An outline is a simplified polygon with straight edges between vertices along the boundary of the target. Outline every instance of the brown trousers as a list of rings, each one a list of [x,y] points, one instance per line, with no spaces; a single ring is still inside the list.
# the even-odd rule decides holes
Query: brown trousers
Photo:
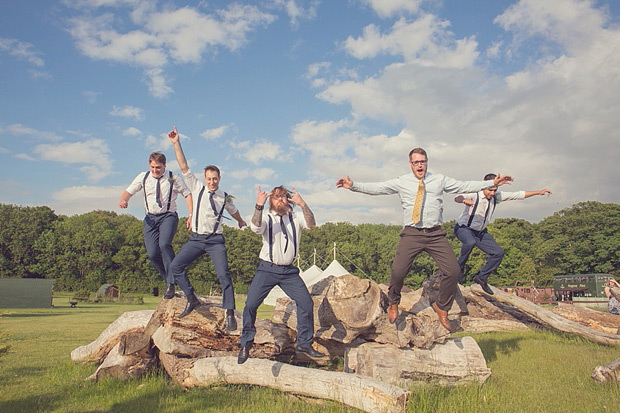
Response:
[[[438,227],[434,230],[422,229],[406,226],[400,234],[401,238],[397,247],[392,266],[388,295],[390,304],[396,304],[400,303],[402,286],[404,279],[408,273],[415,257],[424,250],[433,258],[442,274],[440,280],[439,295],[436,304],[441,309],[447,311],[451,308],[457,287],[460,270],[455,254],[446,236],[446,231]]]

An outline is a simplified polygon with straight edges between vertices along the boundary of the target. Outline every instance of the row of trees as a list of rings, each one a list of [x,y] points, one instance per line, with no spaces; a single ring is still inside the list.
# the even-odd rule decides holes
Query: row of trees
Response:
[[[0,203],[0,277],[54,278],[56,290],[96,290],[102,283],[116,283],[122,291],[149,292],[154,286],[163,287],[164,283],[147,258],[142,237],[142,221],[130,215],[119,215],[113,212],[97,211],[69,217],[55,214],[49,207],[23,207]],[[584,202],[558,212],[536,224],[520,219],[497,219],[488,229],[505,251],[503,263],[489,281],[496,285],[511,285],[533,281],[539,286],[550,285],[553,275],[598,272],[620,276],[620,205]],[[393,225],[328,223],[304,232],[300,246],[301,267],[305,268],[313,263],[313,252],[317,251],[317,265],[324,269],[331,261],[334,242],[341,254],[337,258],[351,273],[380,282],[387,282],[401,227]],[[257,265],[262,238],[249,230],[224,227],[231,276],[239,293],[246,292]],[[219,285],[210,259],[206,256],[189,266],[189,275],[198,292],[207,293],[211,287]],[[421,254],[413,264],[406,283],[416,289],[435,269],[434,261],[427,255]],[[176,252],[188,240],[189,234],[184,225],[185,219],[181,217],[173,245]],[[470,275],[481,268],[486,258],[477,248],[468,261]],[[461,244],[452,234],[453,221],[443,223],[457,255]]]

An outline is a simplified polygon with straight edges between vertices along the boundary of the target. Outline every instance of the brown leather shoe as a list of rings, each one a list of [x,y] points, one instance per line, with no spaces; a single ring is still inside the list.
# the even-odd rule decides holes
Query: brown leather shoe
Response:
[[[440,324],[449,331],[451,331],[451,328],[449,320],[447,311],[440,309],[435,302],[433,302],[432,307],[436,313],[437,313]]]
[[[391,304],[393,305],[389,305],[387,310],[388,318],[388,319],[390,323],[394,323],[398,316],[398,304]]]

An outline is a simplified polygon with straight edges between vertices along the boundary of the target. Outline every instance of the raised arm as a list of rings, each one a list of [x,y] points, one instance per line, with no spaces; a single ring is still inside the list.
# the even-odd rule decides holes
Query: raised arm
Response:
[[[292,189],[293,195],[290,199],[294,204],[300,207],[303,213],[306,224],[308,228],[312,228],[316,227],[316,223],[314,215],[300,195],[293,187]]]
[[[529,191],[525,191],[525,198],[528,198],[532,196],[539,195],[544,196],[542,195],[547,195],[547,196],[551,195],[551,191],[547,189],[540,189],[542,190]]]
[[[256,227],[260,227],[262,223],[262,217],[264,206],[268,197],[272,195],[260,190],[262,189],[258,185],[257,194],[257,199],[254,213],[252,219],[252,224]]]
[[[182,149],[180,141],[180,137],[177,131],[176,126],[174,126],[172,131],[169,132],[168,136],[173,146],[176,158],[180,168],[183,174],[187,173],[189,169],[188,164]]]

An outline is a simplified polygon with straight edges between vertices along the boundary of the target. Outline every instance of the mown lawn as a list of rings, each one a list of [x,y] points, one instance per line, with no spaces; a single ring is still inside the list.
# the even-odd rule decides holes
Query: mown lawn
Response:
[[[70,351],[95,339],[107,325],[124,312],[155,308],[160,298],[145,296],[143,305],[97,304],[78,304],[78,308],[70,308],[68,294],[55,294],[53,309],[0,309],[0,413],[11,412],[57,411],[62,412],[216,412],[341,412],[353,410],[336,403],[297,397],[274,390],[240,385],[186,390],[169,381],[160,370],[145,378],[127,381],[109,380],[93,383],[83,380],[96,370],[94,365],[75,365],[69,359]],[[620,348],[609,348],[580,339],[550,332],[474,334],[493,373],[485,385],[454,388],[440,388],[433,386],[414,386],[407,411],[417,412],[620,412],[620,391],[617,385],[598,385],[589,376],[596,366],[606,364],[620,357]],[[262,317],[268,317],[272,308],[264,306],[261,313]],[[8,350],[3,353],[1,349],[6,346]]]

